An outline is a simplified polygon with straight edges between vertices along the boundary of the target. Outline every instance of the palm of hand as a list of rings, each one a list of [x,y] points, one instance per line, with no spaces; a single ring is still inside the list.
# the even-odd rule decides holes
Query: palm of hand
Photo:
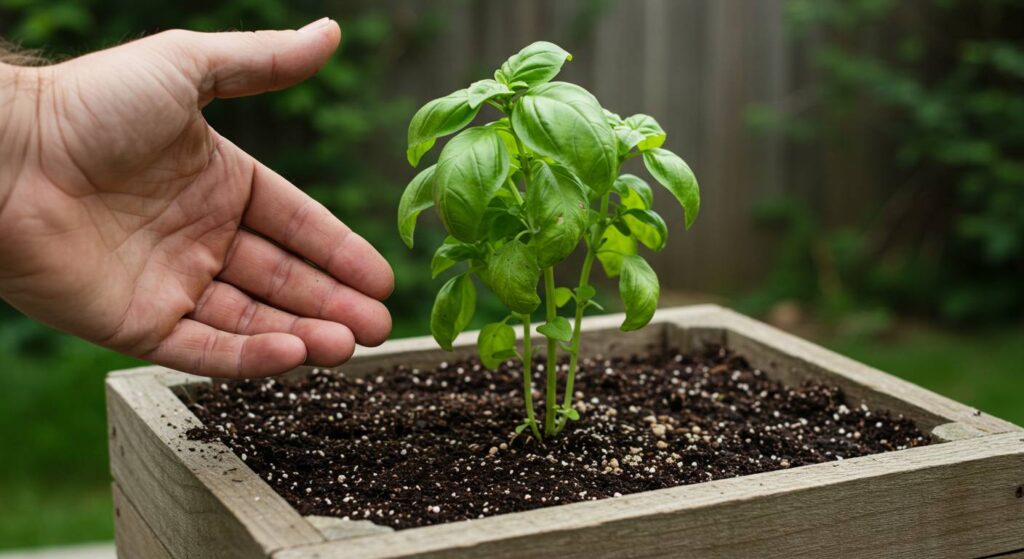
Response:
[[[231,69],[216,82],[203,77],[209,60],[186,60],[132,44],[42,70],[36,127],[37,165],[26,168],[3,209],[0,234],[11,241],[0,253],[12,269],[0,273],[0,293],[21,310],[53,325],[113,349],[204,374],[237,375],[277,373],[305,360],[330,366],[348,358],[356,339],[363,343],[380,343],[390,330],[390,319],[378,299],[391,290],[390,269],[368,245],[299,191],[213,131],[202,117],[201,108],[212,96],[244,94],[251,83]],[[319,271],[277,245],[287,247],[324,268]],[[272,69],[268,89],[281,86]]]

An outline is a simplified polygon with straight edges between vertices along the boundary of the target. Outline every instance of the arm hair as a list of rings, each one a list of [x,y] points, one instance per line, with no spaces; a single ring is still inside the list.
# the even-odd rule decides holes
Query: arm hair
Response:
[[[24,49],[0,37],[0,64],[6,64],[14,66],[40,66],[50,63],[40,51]]]

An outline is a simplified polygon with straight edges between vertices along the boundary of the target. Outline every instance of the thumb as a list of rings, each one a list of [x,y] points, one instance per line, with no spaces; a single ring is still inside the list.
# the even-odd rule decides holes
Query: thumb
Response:
[[[169,50],[173,58],[197,88],[201,107],[216,97],[225,98],[251,95],[290,87],[314,75],[336,49],[340,41],[341,32],[337,23],[329,18],[322,18],[298,30],[206,33],[176,30],[160,33],[152,38],[161,42],[160,48]]]

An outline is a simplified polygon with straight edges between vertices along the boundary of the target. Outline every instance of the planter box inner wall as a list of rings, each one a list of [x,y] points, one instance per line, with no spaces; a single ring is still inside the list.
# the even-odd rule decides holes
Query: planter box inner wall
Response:
[[[677,349],[685,353],[711,343],[726,346],[784,385],[797,386],[807,380],[841,387],[850,407],[862,404],[907,416],[939,443],[931,446],[592,501],[394,532],[377,529],[367,523],[302,517],[223,444],[188,441],[183,434],[199,422],[179,399],[210,380],[153,366],[110,374],[107,383],[110,445],[119,551],[125,557],[383,557],[416,556],[515,557],[554,550],[569,556],[673,556],[718,557],[748,553],[766,557],[832,554],[841,556],[880,553],[914,556],[984,556],[1024,548],[1024,432],[1020,428],[727,310],[709,305],[659,311],[649,327],[625,334],[617,330],[621,315],[586,318],[581,355],[625,356]],[[431,338],[396,340],[361,352],[341,369],[349,376],[387,374],[398,364],[421,369],[475,354],[475,331],[458,337],[454,354],[439,349]],[[302,367],[288,376],[309,374]]]

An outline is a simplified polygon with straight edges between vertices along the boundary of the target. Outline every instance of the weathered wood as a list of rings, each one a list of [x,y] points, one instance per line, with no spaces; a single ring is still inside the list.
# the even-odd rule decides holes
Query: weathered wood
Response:
[[[726,309],[720,309],[720,323],[726,330],[726,345],[744,356],[755,366],[772,372],[774,377],[786,384],[795,385],[811,379],[834,383],[843,389],[848,399],[855,404],[864,401],[876,407],[883,407],[915,419],[923,429],[929,430],[943,423],[956,422],[971,426],[986,433],[998,433],[1022,430],[1018,426],[947,398],[833,352],[750,318]]]
[[[188,396],[188,389],[208,380],[157,367],[110,374],[108,381],[112,473],[141,520],[174,557],[274,557],[278,559],[345,557],[511,557],[556,552],[564,557],[755,556],[763,557],[876,555],[916,557],[981,556],[1024,548],[1024,498],[1017,497],[1017,488],[1024,485],[1024,431],[1016,427],[715,305],[660,310],[649,327],[625,335],[617,331],[622,314],[586,318],[583,351],[588,355],[624,355],[674,348],[689,350],[707,342],[725,344],[787,384],[809,379],[840,385],[850,399],[903,412],[943,442],[933,446],[577,504],[385,534],[364,534],[328,543],[318,527],[332,535],[335,522],[318,518],[316,527],[300,516],[222,444],[185,442],[180,435],[199,422],[172,391]],[[342,369],[349,375],[386,374],[396,364],[424,368],[474,351],[475,332],[458,337],[455,355],[441,351],[429,337],[390,341],[378,348],[362,349]],[[290,374],[308,374],[308,367]]]
[[[171,555],[157,537],[132,504],[116,484],[112,483],[112,489],[114,512],[115,540],[118,558],[123,559],[173,559]]]
[[[936,440],[943,441],[948,441],[968,439],[986,435],[986,433],[972,426],[957,422],[945,423],[935,427],[931,430],[931,434]]]
[[[324,541],[320,533],[305,520],[225,446],[219,442],[205,443],[184,440],[184,432],[200,423],[174,394],[149,371],[138,374],[116,375],[107,380],[107,394],[111,472],[117,484],[173,556],[199,558],[264,557],[281,548]],[[172,373],[159,373],[173,378]]]
[[[555,555],[566,558],[623,557],[682,557],[705,558],[744,557],[779,558],[806,557],[975,557],[1024,547],[1024,500],[1015,496],[1016,489],[1024,480],[1024,439],[1014,432],[866,457],[624,496],[616,499],[572,504],[471,521],[407,530],[381,536],[279,551],[274,559],[421,557],[474,557],[505,558]]]

